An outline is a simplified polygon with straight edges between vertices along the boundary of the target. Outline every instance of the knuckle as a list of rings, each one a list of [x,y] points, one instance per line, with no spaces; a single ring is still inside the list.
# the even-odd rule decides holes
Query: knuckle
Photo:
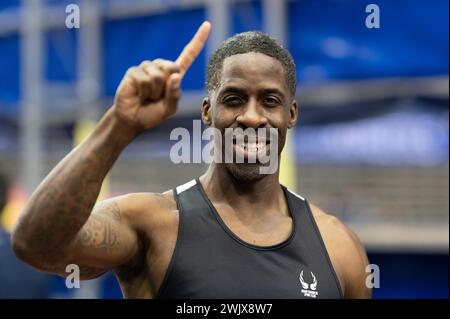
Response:
[[[135,73],[134,72],[130,72],[124,79],[123,82],[125,83],[129,83],[133,85],[137,85],[139,84],[139,80]]]
[[[171,67],[173,72],[173,73],[178,72],[182,71],[181,70],[181,69],[176,63],[172,63]]]
[[[155,83],[155,84],[160,85],[162,86],[165,82],[166,79],[165,78],[164,74],[161,72],[156,72],[153,76],[152,78]]]
[[[126,72],[126,76],[129,76],[135,74],[137,70],[137,67],[133,66],[133,67],[128,68]]]
[[[164,72],[170,74],[175,72],[179,72],[180,68],[179,67],[175,62],[167,60],[161,59],[156,59],[157,60],[154,60],[155,65],[156,65]]]
[[[138,72],[133,75],[133,76],[136,82],[140,85],[145,85],[149,84],[150,80],[150,78],[144,74]]]
[[[145,68],[150,65],[152,64],[152,62],[148,60],[145,60],[141,62],[139,66],[139,67],[144,68]]]
[[[189,59],[193,59],[194,58],[196,54],[196,49],[191,46],[190,46],[186,48],[186,55]]]
[[[153,64],[146,65],[142,70],[145,75],[149,77],[149,79],[157,84],[161,84],[164,83],[166,76],[164,72],[158,67],[155,64],[151,63]]]
[[[153,59],[153,63],[160,65],[166,64],[167,63],[171,61],[169,61],[164,59],[158,58],[154,60]]]

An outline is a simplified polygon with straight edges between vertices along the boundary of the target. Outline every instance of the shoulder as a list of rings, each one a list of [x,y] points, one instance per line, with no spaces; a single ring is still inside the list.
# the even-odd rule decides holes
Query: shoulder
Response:
[[[147,192],[135,193],[131,193],[123,195],[111,199],[109,200],[114,200],[118,203],[120,207],[134,214],[141,212],[142,210],[155,209],[172,209],[176,207],[175,200],[171,190],[161,193],[151,193]]]
[[[362,243],[356,233],[352,230],[346,225],[338,218],[334,215],[326,213],[321,209],[313,204],[310,203],[311,210],[315,220],[320,230],[320,232],[327,236],[331,236],[335,239],[340,239],[342,242],[342,244],[349,245],[356,248],[362,246]]]
[[[315,205],[310,204],[311,210],[318,227],[334,268],[338,276],[345,297],[350,298],[370,298],[371,293],[369,288],[366,287],[366,267],[368,264],[368,260],[364,245],[356,233],[352,230],[335,216],[330,214],[326,213]]]
[[[138,230],[143,227],[147,227],[153,224],[163,222],[168,219],[178,218],[178,211],[174,196],[171,190],[161,193],[150,193],[146,192],[138,193],[131,193],[107,199],[96,205],[96,211],[103,211],[107,210],[111,212],[116,212],[120,217],[123,222],[126,222]]]

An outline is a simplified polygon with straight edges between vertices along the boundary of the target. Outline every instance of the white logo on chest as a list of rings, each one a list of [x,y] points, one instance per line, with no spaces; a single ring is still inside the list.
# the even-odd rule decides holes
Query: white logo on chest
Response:
[[[303,289],[301,291],[304,295],[305,297],[316,298],[319,293],[318,294],[317,287],[318,283],[316,278],[314,274],[311,272],[312,282],[310,284],[306,282],[303,276],[303,269],[300,273],[299,278],[300,283]]]

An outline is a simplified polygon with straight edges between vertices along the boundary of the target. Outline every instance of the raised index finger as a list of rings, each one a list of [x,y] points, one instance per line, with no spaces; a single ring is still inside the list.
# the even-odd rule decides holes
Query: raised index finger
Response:
[[[191,65],[199,54],[204,46],[209,35],[211,29],[211,25],[208,21],[204,21],[190,42],[186,45],[181,53],[175,62],[180,68],[181,73],[182,77]]]

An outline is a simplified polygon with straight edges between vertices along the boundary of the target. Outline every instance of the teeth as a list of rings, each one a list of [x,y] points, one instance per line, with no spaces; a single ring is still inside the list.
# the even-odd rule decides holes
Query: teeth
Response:
[[[241,148],[250,152],[258,152],[258,150],[260,150],[265,149],[266,145],[265,143],[240,143],[237,145]]]

